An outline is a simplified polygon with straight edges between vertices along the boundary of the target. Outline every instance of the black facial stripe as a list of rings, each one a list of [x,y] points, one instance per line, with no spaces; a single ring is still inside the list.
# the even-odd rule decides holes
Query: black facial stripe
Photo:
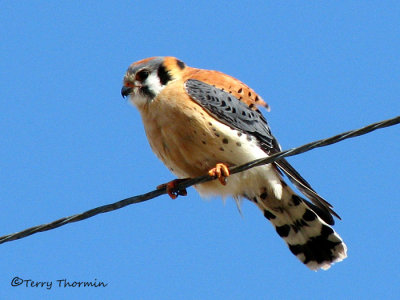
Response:
[[[185,68],[185,63],[178,59],[176,59],[177,66],[182,70]]]
[[[158,69],[157,72],[157,74],[160,80],[160,82],[162,85],[166,85],[172,78],[171,76],[166,69],[163,64],[161,64]]]
[[[142,94],[152,99],[156,96],[154,92],[150,90],[147,86],[143,86],[140,90]]]

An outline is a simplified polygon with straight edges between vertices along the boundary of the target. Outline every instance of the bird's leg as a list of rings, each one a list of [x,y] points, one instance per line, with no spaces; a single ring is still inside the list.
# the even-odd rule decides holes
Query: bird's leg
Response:
[[[176,179],[174,180],[173,180],[164,184],[157,186],[157,189],[165,189],[167,193],[172,199],[176,199],[179,196],[186,196],[187,194],[187,190],[184,188],[179,188],[178,185],[181,182],[185,181],[187,179]]]
[[[208,175],[215,178],[219,180],[222,185],[226,185],[226,179],[229,175],[230,177],[230,172],[228,166],[222,163],[217,163],[216,166],[208,171]]]

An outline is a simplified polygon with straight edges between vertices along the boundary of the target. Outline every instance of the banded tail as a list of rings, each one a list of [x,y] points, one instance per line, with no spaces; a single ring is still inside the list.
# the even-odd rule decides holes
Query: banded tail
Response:
[[[347,255],[347,247],[341,238],[327,222],[333,225],[333,222],[326,218],[319,208],[297,195],[282,181],[282,198],[277,200],[275,195],[268,195],[265,188],[258,196],[251,198],[263,212],[264,216],[273,224],[279,236],[283,238],[287,244],[291,252],[302,262],[308,267],[313,270],[323,269],[327,271],[333,263],[342,261]]]

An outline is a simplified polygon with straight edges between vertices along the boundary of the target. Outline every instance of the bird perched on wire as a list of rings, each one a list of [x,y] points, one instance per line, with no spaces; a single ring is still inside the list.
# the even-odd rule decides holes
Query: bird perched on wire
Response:
[[[151,148],[169,169],[179,178],[191,178],[208,174],[217,179],[194,186],[202,196],[211,195],[232,196],[236,201],[245,198],[257,205],[264,215],[274,226],[278,235],[284,239],[292,253],[310,269],[328,269],[334,262],[338,262],[346,258],[347,248],[340,236],[329,226],[334,224],[333,216],[340,218],[332,209],[331,205],[314,191],[310,185],[284,158],[271,164],[255,167],[241,173],[230,175],[229,168],[279,152],[281,147],[273,135],[265,118],[261,113],[257,106],[269,107],[266,102],[249,87],[237,79],[220,72],[193,68],[175,57],[152,57],[133,63],[128,69],[123,79],[122,96],[129,96],[130,100],[140,112]],[[173,198],[187,193],[176,189],[178,179],[161,186]],[[289,179],[310,201],[299,196],[283,181],[283,172]]]

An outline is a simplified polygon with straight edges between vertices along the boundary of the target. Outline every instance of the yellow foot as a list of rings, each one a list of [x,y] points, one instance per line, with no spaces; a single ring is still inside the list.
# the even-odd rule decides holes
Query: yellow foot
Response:
[[[172,199],[176,199],[179,196],[186,196],[187,194],[187,190],[184,188],[179,188],[178,185],[181,182],[185,180],[186,179],[176,179],[170,182],[157,186],[157,189],[165,189],[167,193]]]
[[[219,180],[222,185],[226,185],[226,178],[231,175],[230,174],[229,167],[222,163],[217,163],[215,167],[208,171],[209,176],[211,176]]]

